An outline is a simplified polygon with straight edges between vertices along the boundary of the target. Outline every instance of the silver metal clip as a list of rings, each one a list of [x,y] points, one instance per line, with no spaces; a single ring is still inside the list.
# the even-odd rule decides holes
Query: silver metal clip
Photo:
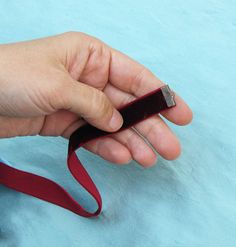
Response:
[[[172,107],[176,105],[174,98],[174,92],[172,92],[168,85],[164,85],[166,86],[161,87],[161,90],[164,97],[167,105],[168,107]]]

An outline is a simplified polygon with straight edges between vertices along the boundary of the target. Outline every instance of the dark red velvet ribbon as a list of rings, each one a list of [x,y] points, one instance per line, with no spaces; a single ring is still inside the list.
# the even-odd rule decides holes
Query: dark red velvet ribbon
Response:
[[[83,186],[85,190],[89,192],[97,202],[98,208],[95,212],[89,212],[73,199],[66,190],[56,183],[46,178],[14,168],[0,161],[0,184],[4,185],[12,189],[38,198],[57,205],[69,210],[81,216],[88,217],[96,216],[101,212],[102,206],[102,200],[99,192],[96,186],[76,155],[75,151],[84,144],[89,141],[113,134],[113,133],[103,131],[88,124],[86,124],[75,131],[71,136],[69,140],[67,164],[71,173],[78,182]],[[161,88],[158,89],[147,94],[119,109],[124,121],[123,125],[118,131],[118,132],[128,128],[141,121],[169,107],[163,94]]]

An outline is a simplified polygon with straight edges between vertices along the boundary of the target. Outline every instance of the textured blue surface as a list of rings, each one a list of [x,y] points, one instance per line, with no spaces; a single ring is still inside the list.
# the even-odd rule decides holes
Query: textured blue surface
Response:
[[[64,1],[48,0],[34,1],[0,0],[0,43],[12,42],[55,34],[70,30],[83,31],[100,38],[109,44],[133,57],[147,66],[163,80],[169,82],[171,86],[188,101],[194,112],[194,121],[190,127],[173,127],[182,142],[183,154],[177,161],[169,162],[160,159],[158,165],[148,170],[143,169],[133,162],[124,168],[110,164],[83,150],[79,153],[87,168],[100,189],[104,202],[103,214],[97,219],[84,219],[58,207],[0,186],[0,246],[8,247],[68,246],[72,247],[109,246],[119,247],[134,246],[142,247],[165,246],[215,246],[236,246],[236,119],[236,67],[236,0],[165,1],[155,0],[138,1],[124,0],[82,1],[70,0]],[[52,178],[63,185],[78,198],[78,186],[71,178],[65,166],[66,160],[67,141],[60,138],[31,137],[27,138],[4,139],[0,140],[0,155],[16,167]],[[83,201],[86,205],[90,204],[90,198],[83,196]]]

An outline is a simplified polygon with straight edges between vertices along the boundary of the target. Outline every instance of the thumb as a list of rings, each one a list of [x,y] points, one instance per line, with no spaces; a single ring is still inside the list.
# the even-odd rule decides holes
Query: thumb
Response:
[[[114,107],[106,95],[101,91],[95,88],[80,82],[71,80],[72,81],[63,93],[64,97],[64,104],[65,104],[63,108],[68,109],[73,112],[79,115],[92,125],[100,129],[111,132],[118,130],[122,126],[123,122],[122,116],[120,114]]]

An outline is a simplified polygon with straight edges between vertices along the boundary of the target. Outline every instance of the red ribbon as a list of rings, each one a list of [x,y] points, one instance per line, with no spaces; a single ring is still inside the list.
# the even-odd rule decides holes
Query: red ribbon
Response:
[[[101,212],[102,206],[102,200],[99,192],[96,186],[76,155],[75,151],[84,144],[92,139],[96,139],[113,134],[113,133],[102,131],[88,124],[86,124],[75,131],[71,136],[69,140],[67,164],[71,173],[78,182],[83,186],[85,190],[89,192],[97,202],[98,207],[95,212],[89,212],[73,199],[67,191],[55,182],[43,177],[11,167],[0,161],[0,184],[4,185],[15,190],[38,198],[57,205],[69,210],[81,216],[88,217],[97,216]],[[141,121],[169,107],[167,105],[166,100],[162,92],[161,88],[159,88],[126,105],[119,110],[123,118],[124,122],[118,132],[128,128]]]

